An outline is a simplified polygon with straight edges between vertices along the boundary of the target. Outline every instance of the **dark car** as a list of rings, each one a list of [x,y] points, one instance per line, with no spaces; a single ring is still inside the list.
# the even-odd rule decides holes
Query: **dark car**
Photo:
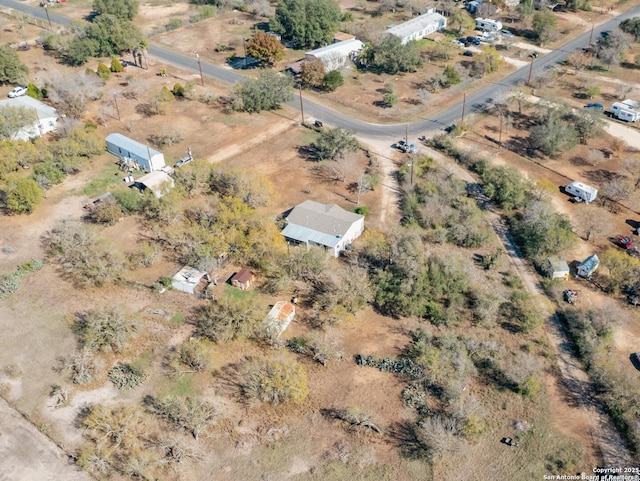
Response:
[[[459,38],[458,41],[459,42],[465,47],[467,47],[471,44],[470,43],[466,38]]]
[[[465,50],[463,53],[464,56],[470,57],[474,56],[474,55],[473,51],[469,50]]]
[[[467,36],[466,39],[470,44],[476,45],[480,45],[480,39],[477,37],[471,36]]]
[[[604,110],[604,106],[602,104],[598,103],[589,103],[585,105],[585,108],[591,108],[599,110]]]

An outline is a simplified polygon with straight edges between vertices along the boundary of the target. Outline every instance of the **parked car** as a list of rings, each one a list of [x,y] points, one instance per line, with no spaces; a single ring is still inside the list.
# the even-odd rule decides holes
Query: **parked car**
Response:
[[[26,95],[27,91],[27,87],[19,86],[13,89],[9,92],[8,97],[13,98],[22,96]]]
[[[469,50],[465,50],[463,53],[464,56],[472,57],[474,55],[473,51]]]
[[[477,46],[480,45],[480,40],[478,37],[468,36],[466,39],[469,43]]]
[[[536,51],[534,51],[529,54],[529,57],[533,58],[537,58],[539,57],[539,53]]]
[[[471,44],[470,43],[466,38],[459,38],[458,41],[461,44],[465,47],[467,47]]]
[[[585,108],[592,108],[600,110],[604,110],[604,106],[602,104],[598,103],[589,103],[585,105]]]
[[[513,33],[508,30],[504,29],[500,31],[503,36],[512,37],[514,36]]]
[[[414,154],[418,152],[418,148],[412,143],[410,142],[408,143],[404,140],[400,140],[396,145],[399,150],[406,153],[414,153]]]

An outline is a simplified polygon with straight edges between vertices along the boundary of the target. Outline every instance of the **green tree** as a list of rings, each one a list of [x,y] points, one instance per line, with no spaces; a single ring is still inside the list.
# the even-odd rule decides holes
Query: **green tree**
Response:
[[[265,62],[272,64],[281,60],[284,56],[284,46],[275,35],[261,31],[257,31],[253,37],[248,41],[246,47],[247,55]]]
[[[605,120],[604,120],[602,112],[597,109],[589,108],[584,108],[582,109],[577,109],[568,116],[568,121],[571,122],[577,133],[581,144],[587,144],[588,140],[594,136],[602,134],[604,131]]]
[[[555,212],[550,204],[544,201],[535,201],[528,204],[521,218],[514,223],[514,236],[527,257],[557,255],[573,247],[577,240],[577,236],[573,233],[570,221],[564,216]]]
[[[279,0],[276,9],[275,16],[270,19],[269,26],[272,31],[282,34],[284,38],[293,42],[297,48],[314,48],[330,42],[334,34],[338,29],[342,16],[339,6],[334,0],[318,0],[313,2],[304,0]]]
[[[446,78],[449,85],[456,85],[460,83],[460,78],[458,73],[452,66],[448,65],[444,69],[443,73]]]
[[[25,83],[26,79],[27,79],[28,69],[21,61],[17,53],[7,45],[0,45],[0,84],[4,84],[8,83],[12,84],[21,83]]]
[[[543,122],[531,128],[529,138],[529,145],[534,149],[538,150],[544,154],[552,157],[572,149],[578,143],[579,137],[578,133],[574,125],[562,118],[559,112],[552,110]],[[592,109],[583,109],[587,111]]]
[[[310,145],[320,160],[331,159],[335,160],[337,158],[342,157],[348,152],[357,152],[359,145],[354,132],[340,128],[326,129],[319,133],[317,140]]]
[[[393,35],[387,35],[380,41],[366,44],[358,57],[358,62],[365,68],[374,72],[380,73],[395,74],[399,72],[414,72],[417,68],[422,67],[423,62],[416,42],[410,42],[403,45],[400,39]]]
[[[110,14],[103,14],[95,17],[91,23],[86,26],[85,30],[85,34],[87,38],[94,41],[96,45],[96,51],[94,55],[105,56],[117,55],[124,51],[128,51],[138,46],[141,40],[141,33],[133,23]]]
[[[545,8],[545,9],[538,10],[533,14],[532,29],[537,36],[538,40],[541,45],[553,40],[557,35],[557,18],[551,10]]]
[[[320,87],[323,85],[325,76],[325,70],[324,65],[321,60],[317,58],[313,58],[312,60],[304,61],[301,68],[300,79],[301,82],[304,87]]]
[[[139,4],[137,0],[94,0],[93,5],[93,11],[98,15],[109,14],[121,19],[129,20],[130,21],[134,19],[137,13]]]
[[[329,91],[335,91],[336,89],[344,84],[344,79],[341,73],[337,70],[332,70],[324,75],[322,86],[324,90]]]
[[[5,198],[5,206],[9,211],[17,213],[31,213],[35,207],[40,201],[43,195],[43,191],[36,181],[30,178],[20,177],[14,176],[8,176],[5,182],[4,192]]]
[[[624,32],[634,37],[634,41],[637,42],[640,40],[640,17],[634,17],[625,20],[620,23],[619,28]]]
[[[597,57],[605,63],[609,69],[612,64],[617,64],[622,60],[632,41],[630,35],[618,30],[617,30],[610,33],[608,36],[600,38],[597,43],[596,52]]]
[[[292,88],[293,84],[291,77],[282,76],[275,72],[268,70],[261,73],[258,78],[248,80],[235,88],[233,109],[254,113],[266,110],[275,110],[280,108],[281,103],[289,101],[293,98]]]
[[[4,106],[0,108],[0,142],[15,137],[23,127],[33,125],[37,118],[34,110],[24,107]]]
[[[501,208],[506,209],[516,209],[524,206],[529,189],[529,185],[517,169],[510,167],[498,166],[500,167],[486,167],[482,173],[482,177],[484,184],[484,191],[492,200],[496,201]]]
[[[44,98],[44,95],[42,90],[38,88],[35,84],[31,83],[30,82],[27,86],[27,95],[33,98],[40,100]]]

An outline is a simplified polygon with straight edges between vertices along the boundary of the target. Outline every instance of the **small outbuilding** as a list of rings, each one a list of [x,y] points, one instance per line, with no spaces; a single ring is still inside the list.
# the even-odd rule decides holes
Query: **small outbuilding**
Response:
[[[268,336],[273,339],[277,338],[284,332],[295,316],[295,307],[290,301],[277,301],[268,314],[263,322],[263,326]]]
[[[589,279],[598,267],[600,262],[598,257],[595,253],[576,266],[576,272],[577,276]]]
[[[551,258],[547,260],[546,273],[547,276],[553,279],[561,279],[568,280],[570,273],[570,269],[568,264],[563,260],[555,258]]]
[[[177,290],[192,294],[196,294],[196,290],[207,274],[192,267],[188,266],[184,266],[181,270],[172,277],[172,287]]]
[[[231,282],[232,285],[240,289],[245,290],[249,289],[255,280],[255,274],[251,271],[249,269],[243,268],[232,277]]]
[[[156,198],[160,198],[176,185],[174,180],[170,175],[163,171],[159,170],[146,174],[135,181],[132,187],[139,189],[142,192],[148,190],[152,192]]]
[[[165,161],[163,153],[143,144],[118,133],[111,133],[106,138],[107,151],[119,157],[132,168],[137,168],[146,172],[153,172],[162,169],[165,165]]]

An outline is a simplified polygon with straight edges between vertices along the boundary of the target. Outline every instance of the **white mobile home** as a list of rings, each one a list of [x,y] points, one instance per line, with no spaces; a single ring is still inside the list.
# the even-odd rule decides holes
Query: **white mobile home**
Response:
[[[308,62],[318,58],[323,64],[326,72],[337,70],[346,66],[353,60],[359,51],[363,49],[364,45],[361,41],[354,38],[331,44],[326,46],[306,53],[305,58]]]
[[[476,18],[476,30],[494,31],[498,32],[503,29],[503,24],[499,21],[485,18]]]
[[[403,45],[413,40],[419,40],[432,33],[436,32],[445,28],[447,24],[447,18],[436,12],[434,8],[429,8],[425,13],[408,21],[398,25],[393,26],[387,29],[385,33],[397,36]]]
[[[111,153],[119,157],[128,163],[148,173],[160,170],[165,166],[164,154],[145,145],[118,133],[111,133],[106,138],[107,150]]]
[[[29,96],[20,96],[22,97],[9,98],[5,100],[0,100],[0,110],[6,107],[11,108],[22,108],[33,112],[35,119],[32,123],[28,123],[12,133],[11,140],[30,140],[41,136],[49,132],[56,130],[57,126],[58,113],[56,109],[40,101]]]
[[[595,200],[597,195],[597,189],[593,187],[576,180],[577,181],[573,181],[565,186],[565,192],[573,196],[586,203],[589,203]]]
[[[640,111],[635,110],[633,106],[636,102],[627,101],[622,102],[617,102],[611,105],[611,111],[614,117],[623,120],[630,122],[637,122],[640,118]]]

